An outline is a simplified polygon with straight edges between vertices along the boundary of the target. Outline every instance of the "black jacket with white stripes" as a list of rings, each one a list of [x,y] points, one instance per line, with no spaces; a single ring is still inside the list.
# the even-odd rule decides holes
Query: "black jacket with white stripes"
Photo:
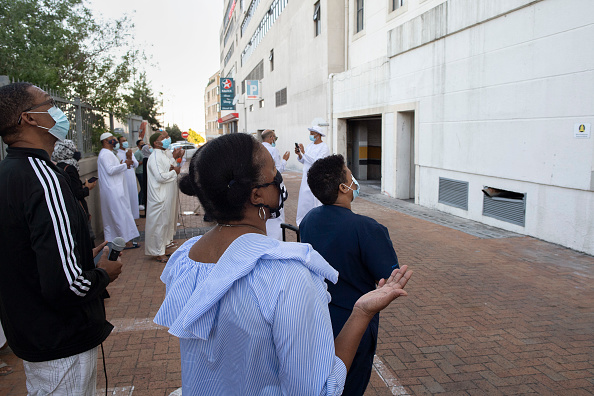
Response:
[[[106,339],[113,327],[106,319],[103,300],[100,296],[109,283],[109,277],[105,271],[94,266],[86,215],[70,189],[67,175],[53,164],[45,150],[25,148],[8,148],[6,158],[0,162],[0,318],[9,345],[17,356],[31,362],[47,361],[71,356],[94,348]]]

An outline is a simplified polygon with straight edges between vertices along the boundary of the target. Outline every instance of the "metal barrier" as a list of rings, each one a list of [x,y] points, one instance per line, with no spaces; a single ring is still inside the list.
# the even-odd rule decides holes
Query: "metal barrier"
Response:
[[[74,141],[83,158],[95,155],[92,138],[93,132],[93,123],[99,117],[112,117],[112,115],[82,102],[78,97],[71,100],[65,99],[58,93],[50,89],[45,89],[52,97],[55,101],[57,106],[65,113],[70,121],[70,127],[67,138]],[[6,76],[0,76],[0,86],[20,81],[11,80]],[[4,159],[6,152],[6,145],[1,141],[0,160]]]

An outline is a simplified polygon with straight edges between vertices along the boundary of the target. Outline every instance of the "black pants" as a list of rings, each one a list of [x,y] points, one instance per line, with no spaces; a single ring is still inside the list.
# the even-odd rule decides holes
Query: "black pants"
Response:
[[[148,162],[148,158],[144,158],[142,165],[143,167],[143,173],[144,177],[143,178],[143,182],[141,185],[141,190],[143,194],[143,201],[146,208],[147,202],[147,196],[148,188],[147,184],[148,178],[147,166]]]
[[[379,320],[379,315],[376,314],[368,326],[362,338],[345,381],[343,396],[362,396],[370,380],[374,356],[376,351]],[[331,318],[333,329],[335,339],[336,338],[352,312],[350,310],[338,307],[329,303],[329,311]]]
[[[145,195],[146,197],[145,191],[145,187],[146,185],[144,181],[144,173],[142,174],[136,173],[136,176],[140,186],[140,190],[138,194],[138,197],[139,205],[143,205],[146,206]]]

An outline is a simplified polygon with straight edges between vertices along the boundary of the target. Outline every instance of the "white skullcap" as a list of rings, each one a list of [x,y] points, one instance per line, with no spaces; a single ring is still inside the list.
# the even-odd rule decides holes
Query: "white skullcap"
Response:
[[[108,132],[104,132],[106,133],[101,134],[100,139],[100,141],[104,141],[103,140],[113,136],[112,133]]]

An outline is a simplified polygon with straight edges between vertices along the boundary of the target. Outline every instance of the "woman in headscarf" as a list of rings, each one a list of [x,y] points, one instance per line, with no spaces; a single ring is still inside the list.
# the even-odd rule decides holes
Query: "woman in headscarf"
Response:
[[[200,148],[191,160],[189,174],[180,181],[180,189],[184,194],[197,196],[206,210],[218,224],[203,236],[190,239],[171,256],[161,277],[166,286],[165,300],[155,318],[156,323],[169,327],[169,332],[180,339],[182,378],[182,394],[187,395],[341,395],[345,378],[363,334],[373,316],[397,297],[407,295],[403,288],[412,274],[405,266],[380,281],[377,289],[361,297],[356,303],[351,316],[336,339],[334,339],[328,308],[329,297],[324,279],[337,283],[338,273],[308,244],[282,242],[266,236],[266,220],[278,215],[287,195],[281,188],[282,178],[267,150],[250,135],[238,133],[219,137]]]
[[[86,178],[84,183],[80,180],[79,171],[79,161],[81,157],[81,153],[77,150],[73,141],[67,139],[63,141],[58,140],[55,144],[54,150],[51,158],[59,168],[63,169],[68,176],[71,189],[75,196],[78,200],[87,215],[89,231],[91,239],[92,246],[95,247],[94,241],[95,237],[90,220],[90,215],[85,197],[89,196],[89,192],[96,186],[97,181],[90,183]]]

